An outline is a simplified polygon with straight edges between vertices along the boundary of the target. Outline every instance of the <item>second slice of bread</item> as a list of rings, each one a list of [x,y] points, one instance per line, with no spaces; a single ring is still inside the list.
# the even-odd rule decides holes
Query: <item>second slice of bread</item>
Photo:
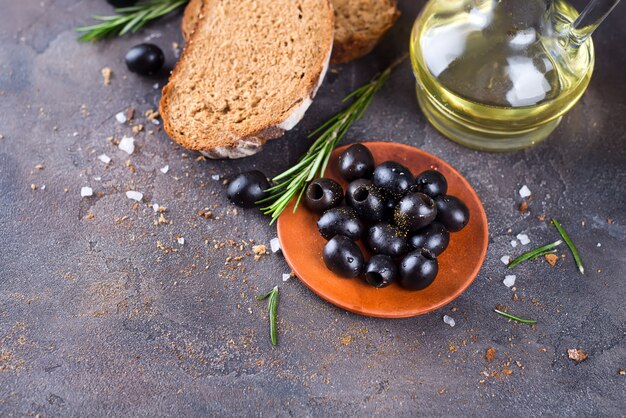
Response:
[[[202,0],[198,14],[200,18],[188,43],[163,92],[160,107],[165,129],[172,139],[189,149],[198,150],[213,158],[237,158],[255,153],[266,140],[277,137],[294,126],[301,119],[324,76],[332,48],[334,16],[332,7],[327,0]]]
[[[330,0],[334,8],[335,20],[334,45],[331,61],[336,64],[345,63],[363,56],[370,52],[376,45],[382,36],[393,26],[399,15],[395,0]],[[184,38],[188,40],[193,32],[202,13],[201,8],[202,0],[190,0],[185,10],[182,22],[182,30]]]

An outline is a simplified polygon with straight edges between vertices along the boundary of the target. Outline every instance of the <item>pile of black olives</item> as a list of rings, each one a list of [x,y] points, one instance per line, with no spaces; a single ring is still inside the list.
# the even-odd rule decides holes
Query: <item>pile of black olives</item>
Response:
[[[415,290],[423,289],[433,282],[438,272],[437,258],[448,246],[450,232],[460,231],[469,222],[469,211],[465,204],[456,197],[447,195],[447,181],[441,173],[435,170],[428,170],[414,177],[408,168],[394,161],[387,161],[375,166],[371,152],[363,144],[353,144],[340,155],[338,169],[342,178],[349,182],[345,195],[341,186],[334,179],[320,178],[311,182],[306,190],[305,203],[311,211],[322,214],[317,223],[320,234],[328,241],[323,250],[323,260],[330,270],[344,277],[361,277],[370,285],[380,288],[396,282],[406,289]],[[357,243],[360,239],[374,255],[367,261]]]

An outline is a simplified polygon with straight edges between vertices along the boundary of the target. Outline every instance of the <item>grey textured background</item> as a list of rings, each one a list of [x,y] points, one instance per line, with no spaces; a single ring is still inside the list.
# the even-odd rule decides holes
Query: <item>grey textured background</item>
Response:
[[[268,244],[276,232],[256,210],[233,212],[213,175],[227,176],[254,167],[272,175],[292,164],[308,145],[305,135],[339,109],[338,100],[407,48],[408,34],[422,1],[400,1],[403,16],[380,47],[366,59],[333,69],[309,112],[296,129],[258,155],[241,161],[196,161],[197,155],[179,148],[142,115],[157,104],[167,71],[152,79],[127,73],[122,56],[130,46],[149,37],[165,50],[169,67],[175,62],[172,41],[181,42],[178,14],[132,37],[92,45],[78,43],[72,28],[89,22],[89,15],[111,11],[105,1],[19,1],[0,0],[0,232],[0,416],[177,415],[516,415],[624,415],[626,378],[617,372],[626,366],[625,324],[626,258],[626,91],[625,6],[621,5],[594,37],[599,60],[589,90],[550,139],[528,150],[503,155],[469,151],[441,137],[421,116],[414,94],[414,80],[407,62],[396,72],[363,118],[349,133],[346,141],[385,140],[411,144],[446,159],[466,176],[482,198],[490,223],[490,246],[483,269],[468,291],[447,307],[428,315],[405,320],[384,320],[351,315],[319,299],[295,279],[282,284],[281,275],[290,270],[280,255],[265,256],[257,262],[245,254],[240,268],[225,258],[246,253],[238,248],[213,246],[230,239]],[[589,274],[578,275],[569,253],[553,269],[542,260],[519,267],[515,293],[501,283],[506,271],[499,257],[520,253],[508,244],[518,232],[528,233],[534,246],[556,239],[556,232],[536,215],[558,216],[580,248]],[[281,284],[279,347],[268,345],[266,305],[253,297],[277,284]],[[135,122],[147,126],[136,138],[137,151],[129,158],[106,138],[132,134],[128,125],[118,125],[113,116],[131,106],[137,109]],[[535,327],[511,323],[491,311],[498,304],[508,305],[515,313],[539,320]],[[519,188],[526,183],[535,196],[527,215],[518,213]],[[590,357],[578,365],[566,357],[567,348],[582,348]],[[169,208],[164,215],[171,224],[154,225],[153,202]],[[144,203],[136,206],[123,193],[131,188],[145,193]],[[108,65],[115,73],[110,86],[103,86],[100,70]],[[80,199],[80,187],[89,185],[103,196]],[[196,213],[207,206],[221,219],[204,219]],[[457,319],[454,329],[441,322],[444,313]],[[113,159],[108,168],[95,158],[104,152]],[[484,351],[496,348],[496,358],[488,363]],[[185,236],[185,246],[177,245],[176,234]],[[158,170],[169,163],[167,175]]]

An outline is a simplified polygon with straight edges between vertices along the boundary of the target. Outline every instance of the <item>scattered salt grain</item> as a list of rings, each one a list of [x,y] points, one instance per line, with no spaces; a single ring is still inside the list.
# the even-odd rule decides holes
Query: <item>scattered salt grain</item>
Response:
[[[130,155],[134,152],[135,147],[134,142],[134,137],[128,137],[124,136],[121,140],[118,147],[123,151]]]
[[[152,89],[156,89],[155,90],[159,88],[159,83],[154,83],[152,87],[154,88]]]
[[[275,253],[281,250],[280,244],[278,239],[277,237],[270,239],[270,246],[272,253]]]
[[[513,248],[517,247],[518,244],[516,240],[512,240],[510,243]]]
[[[504,281],[503,279],[503,284],[508,287],[510,288],[510,287],[514,286],[516,278],[516,276],[514,275],[506,275]]]
[[[597,247],[601,247],[601,243],[597,243]]]
[[[159,205],[156,203],[155,202],[152,206],[154,212],[158,212],[159,210]]]
[[[44,185],[43,184],[40,188],[41,190],[45,190],[46,186]]]
[[[97,157],[102,163],[107,164],[111,162],[111,158],[105,154],[102,154]]]
[[[178,237],[177,240],[178,244],[183,245],[184,245],[185,241],[184,237]]]
[[[143,198],[143,194],[139,192],[135,191],[127,191],[126,194],[127,198],[140,202]]]
[[[530,239],[529,239],[528,235],[524,234],[519,234],[515,237],[519,240],[522,245],[526,245],[530,243]]]
[[[211,177],[214,181],[218,181],[220,180],[220,176],[217,174],[212,175]]]
[[[124,112],[120,112],[115,115],[115,117],[116,121],[121,124],[125,123],[127,120],[127,118]]]
[[[510,263],[511,259],[511,257],[507,255],[500,258],[503,264],[508,265]]]
[[[443,318],[443,322],[447,324],[451,327],[454,327],[455,325],[455,320],[451,317],[447,315],[444,315]]]
[[[282,276],[282,281],[284,282],[288,281],[291,277],[291,274],[285,273],[283,273]]]
[[[93,189],[90,187],[89,187],[86,186],[81,188],[81,193],[80,191],[81,197],[89,197],[93,195]]]
[[[160,168],[160,171],[164,174],[166,174],[169,170],[169,165],[165,165],[164,167]]]
[[[102,178],[98,176],[99,177],[97,177],[92,178],[96,181],[101,181]]]
[[[160,125],[160,121],[158,119],[154,118],[155,119],[151,119],[152,124],[156,125]]]
[[[525,185],[519,190],[520,197],[524,198],[528,197],[532,194],[529,188]]]

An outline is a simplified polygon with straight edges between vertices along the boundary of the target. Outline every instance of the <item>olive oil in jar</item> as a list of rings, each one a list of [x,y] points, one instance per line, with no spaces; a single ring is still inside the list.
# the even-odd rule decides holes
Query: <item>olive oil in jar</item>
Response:
[[[425,115],[434,126],[450,139],[472,148],[493,151],[505,151],[526,147],[546,138],[558,124],[563,116],[581,97],[589,83],[594,63],[593,45],[589,35],[576,37],[571,28],[579,13],[564,0],[431,0],[425,7],[416,22],[411,37],[411,59],[417,82],[418,100]]]

